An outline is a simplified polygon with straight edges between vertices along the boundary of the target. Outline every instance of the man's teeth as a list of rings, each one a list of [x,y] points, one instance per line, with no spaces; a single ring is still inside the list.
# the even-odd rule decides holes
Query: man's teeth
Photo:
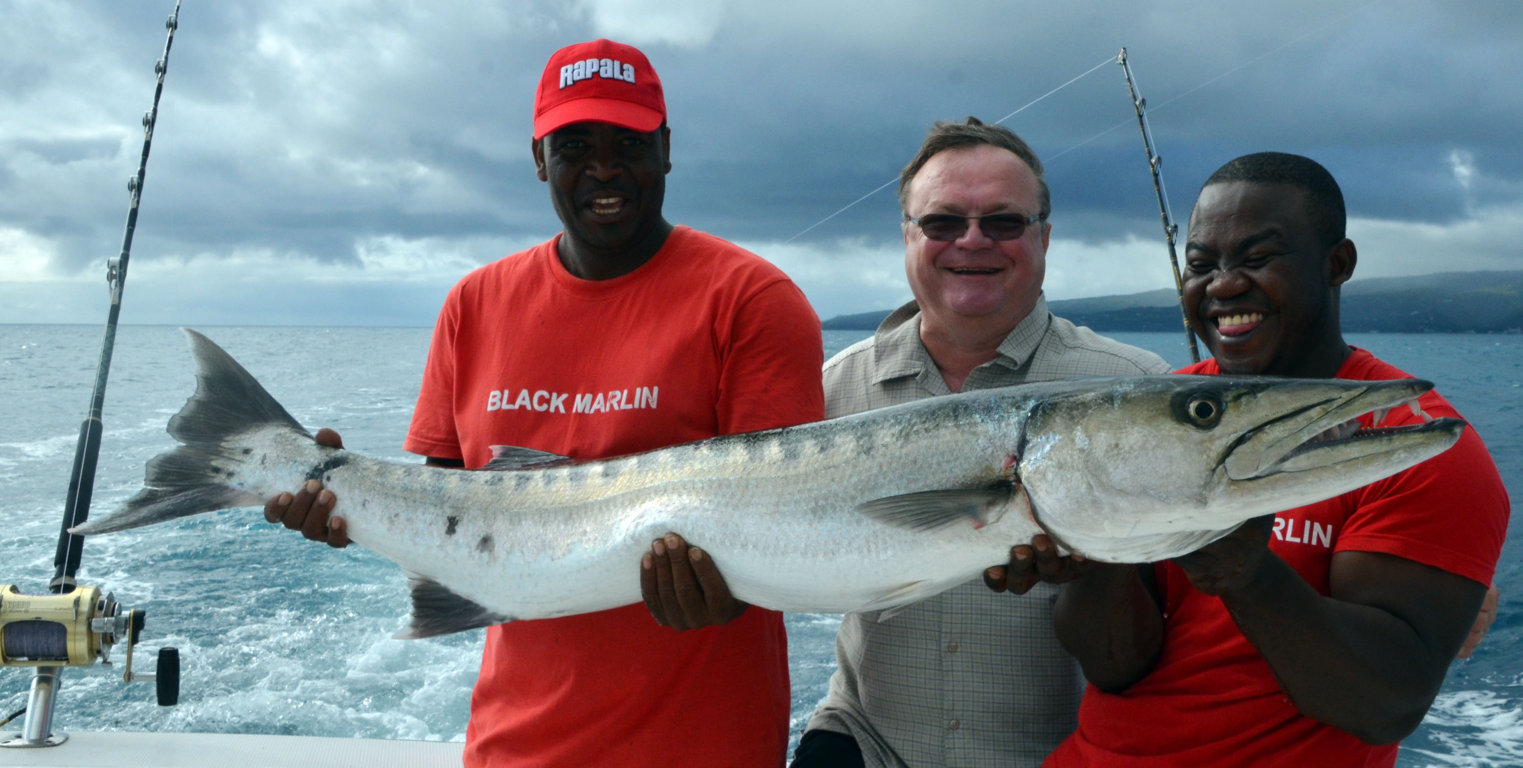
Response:
[[[1218,327],[1233,327],[1245,325],[1262,321],[1264,317],[1262,313],[1249,313],[1237,315],[1224,316],[1217,319],[1217,323]]]
[[[616,212],[621,206],[623,198],[615,197],[607,198],[594,198],[591,202],[594,212],[604,214]]]

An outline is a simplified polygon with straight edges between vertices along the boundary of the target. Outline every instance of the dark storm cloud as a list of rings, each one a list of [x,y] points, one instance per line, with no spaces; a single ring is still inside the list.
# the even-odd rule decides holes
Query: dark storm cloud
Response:
[[[1125,45],[1145,96],[1175,219],[1183,226],[1199,185],[1215,167],[1241,153],[1266,149],[1302,152],[1323,161],[1341,180],[1353,217],[1444,226],[1523,205],[1523,161],[1514,127],[1523,121],[1523,92],[1502,85],[1523,60],[1523,4],[1508,0],[1439,5],[1413,0],[1257,3],[1146,3],[846,2],[842,3],[522,2],[470,3],[191,1],[183,8],[149,170],[135,259],[198,266],[226,258],[277,258],[293,284],[331,278],[401,279],[408,263],[485,262],[559,229],[529,155],[531,97],[544,61],[560,44],[605,35],[637,44],[651,56],[667,87],[674,144],[667,210],[671,218],[743,242],[791,270],[819,305],[825,292],[803,272],[831,267],[831,286],[861,278],[861,302],[897,301],[898,212],[893,184],[842,212],[842,208],[894,179],[933,120],[975,116],[1006,120],[1044,157],[1054,197],[1055,265],[1162,238],[1154,192],[1116,52]],[[128,176],[135,168],[169,1],[12,2],[0,39],[0,241],[28,271],[12,280],[91,275],[120,245]],[[370,319],[360,293],[336,291]],[[1049,272],[1053,285],[1084,286],[1083,280]],[[1521,257],[1498,249],[1489,267]]]

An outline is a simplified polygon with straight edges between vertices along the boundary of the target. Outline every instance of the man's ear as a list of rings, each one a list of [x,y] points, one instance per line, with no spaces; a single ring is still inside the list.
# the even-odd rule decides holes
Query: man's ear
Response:
[[[1347,282],[1353,275],[1357,262],[1357,250],[1353,241],[1345,238],[1329,250],[1327,261],[1327,273],[1330,287],[1338,287]]]
[[[661,143],[663,152],[665,173],[669,173],[672,167],[670,160],[670,131],[669,127],[663,126],[661,129]]]
[[[543,147],[543,143],[542,139],[531,139],[531,149],[534,159],[537,177],[542,181],[548,181],[544,157],[542,151]]]

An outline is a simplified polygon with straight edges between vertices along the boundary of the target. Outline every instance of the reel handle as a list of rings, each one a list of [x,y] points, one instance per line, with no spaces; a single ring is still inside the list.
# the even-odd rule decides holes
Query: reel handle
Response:
[[[155,682],[157,701],[159,706],[173,706],[177,704],[180,690],[180,661],[177,648],[169,647],[163,647],[158,650],[156,671],[153,677]]]

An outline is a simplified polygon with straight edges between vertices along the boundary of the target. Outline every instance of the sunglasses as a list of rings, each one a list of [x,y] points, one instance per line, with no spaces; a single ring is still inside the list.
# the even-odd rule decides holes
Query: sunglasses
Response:
[[[1014,213],[999,213],[980,216],[965,216],[954,214],[937,213],[914,217],[905,217],[908,222],[917,226],[931,240],[949,242],[957,240],[966,233],[972,220],[978,221],[981,232],[991,239],[998,241],[1016,240],[1023,235],[1028,226],[1042,221],[1041,216],[1029,217]]]

